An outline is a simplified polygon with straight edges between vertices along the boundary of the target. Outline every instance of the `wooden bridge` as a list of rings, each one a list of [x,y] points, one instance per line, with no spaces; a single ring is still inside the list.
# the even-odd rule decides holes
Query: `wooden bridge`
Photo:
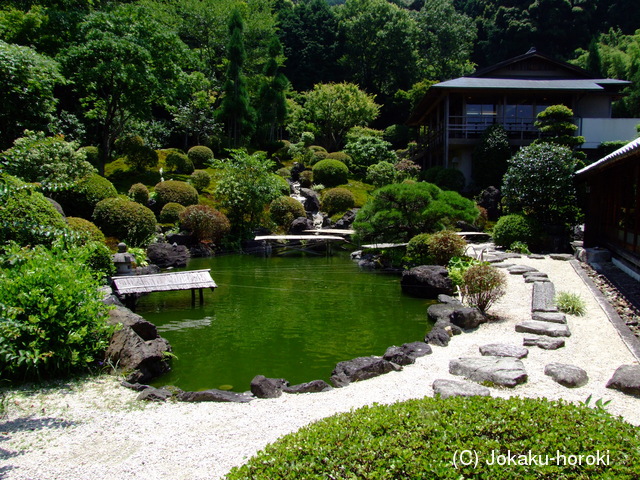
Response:
[[[112,277],[112,284],[115,294],[124,300],[125,304],[131,308],[131,306],[135,307],[135,302],[140,294],[165,291],[170,291],[191,290],[192,296],[192,305],[195,305],[195,291],[199,290],[200,305],[204,302],[203,293],[203,288],[209,288],[213,291],[217,286],[210,274],[210,269],[204,269],[198,270],[164,273],[160,274],[120,276]]]

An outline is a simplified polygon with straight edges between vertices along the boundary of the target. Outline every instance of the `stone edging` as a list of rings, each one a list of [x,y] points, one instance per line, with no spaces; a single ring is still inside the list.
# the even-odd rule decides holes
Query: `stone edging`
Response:
[[[627,347],[637,360],[640,361],[640,342],[631,331],[609,302],[606,297],[584,271],[581,267],[579,261],[575,260],[570,260],[569,262],[577,274],[590,290],[605,313],[607,317]]]

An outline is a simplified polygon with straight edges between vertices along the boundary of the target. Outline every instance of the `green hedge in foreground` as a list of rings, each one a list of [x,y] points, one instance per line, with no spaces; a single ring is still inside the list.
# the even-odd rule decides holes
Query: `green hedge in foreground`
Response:
[[[542,399],[471,397],[445,399],[427,398],[390,405],[378,405],[327,418],[281,438],[251,459],[246,465],[232,470],[226,479],[431,479],[440,478],[463,479],[469,478],[496,479],[640,479],[640,431],[635,427],[598,409]]]

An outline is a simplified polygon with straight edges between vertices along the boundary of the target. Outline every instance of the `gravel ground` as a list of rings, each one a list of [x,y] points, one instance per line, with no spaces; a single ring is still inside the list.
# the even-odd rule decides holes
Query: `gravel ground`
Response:
[[[496,319],[473,332],[454,337],[448,347],[433,347],[433,354],[422,358],[404,370],[322,393],[283,396],[277,399],[255,400],[247,404],[142,403],[135,400],[137,393],[119,386],[117,377],[102,377],[46,389],[10,393],[6,401],[7,416],[0,422],[0,477],[8,480],[27,479],[188,479],[221,479],[233,466],[241,464],[270,442],[311,422],[330,415],[373,403],[389,403],[432,395],[432,382],[438,378],[461,379],[448,374],[448,360],[462,356],[479,356],[478,347],[497,342],[521,345],[523,335],[514,331],[514,324],[530,318],[531,284],[525,284],[521,276],[508,276],[507,295],[490,311]],[[529,377],[528,383],[512,388],[492,388],[492,395],[503,397],[515,396],[561,398],[571,402],[584,402],[587,398],[611,400],[606,410],[640,426],[639,400],[604,387],[616,368],[623,364],[638,363],[587,286],[576,273],[569,262],[521,258],[512,263],[531,265],[548,274],[558,290],[578,293],[587,303],[587,314],[582,317],[567,316],[572,335],[564,348],[552,352],[529,346],[529,356],[523,360]],[[587,370],[590,382],[583,387],[570,389],[560,386],[543,373],[545,365],[554,362],[573,364]]]

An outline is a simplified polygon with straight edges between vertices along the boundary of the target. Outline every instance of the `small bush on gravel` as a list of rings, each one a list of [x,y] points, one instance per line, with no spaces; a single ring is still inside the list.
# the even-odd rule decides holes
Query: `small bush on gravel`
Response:
[[[168,203],[178,203],[184,206],[194,205],[198,203],[198,192],[193,186],[185,182],[172,180],[161,182],[155,186],[156,200],[158,205],[162,207]]]
[[[598,409],[545,399],[476,397],[454,397],[446,399],[426,398],[388,405],[367,406],[351,412],[338,414],[304,427],[277,440],[248,461],[244,466],[233,468],[226,480],[265,479],[275,480],[296,479],[354,478],[363,479],[446,479],[479,478],[510,480],[533,478],[545,480],[611,478],[636,479],[639,471],[637,446],[640,441],[640,433],[637,428]],[[508,466],[495,460],[495,456],[512,454],[520,461],[530,452],[543,458],[538,466],[518,464]],[[610,462],[593,462],[597,452],[610,455]],[[558,453],[566,456],[568,461],[544,461],[545,457],[554,459]],[[477,454],[478,462],[467,462],[466,452]],[[578,468],[572,460],[583,454],[583,462]]]
[[[224,214],[209,206],[205,205],[193,205],[188,207],[181,213],[179,222],[181,227],[189,232],[193,235],[201,242],[210,242],[217,243],[230,231],[230,224],[228,219]]]
[[[464,282],[464,274],[471,266],[484,264],[488,266],[488,262],[483,262],[468,256],[457,256],[450,259],[449,263],[447,265],[448,274],[455,287],[462,287]]]
[[[184,206],[174,202],[170,202],[165,205],[162,209],[159,215],[159,219],[160,223],[170,224],[177,223],[179,219],[180,214],[185,210]]]
[[[337,160],[326,159],[318,162],[312,169],[314,181],[322,184],[326,187],[332,187],[346,183],[348,179],[349,169],[345,164]]]
[[[449,230],[445,230],[435,233],[430,236],[427,241],[429,253],[436,265],[447,265],[452,257],[459,257],[463,255],[466,247],[466,243],[465,240],[454,232]]]
[[[470,305],[478,307],[482,312],[486,312],[494,303],[506,293],[506,277],[505,273],[495,267],[484,264],[470,266],[463,274],[463,283],[461,289],[464,302]]]
[[[277,225],[284,228],[288,228],[295,218],[307,216],[303,205],[297,200],[289,196],[282,196],[273,200],[270,205],[269,210],[272,221]]]
[[[337,188],[333,188],[325,191],[322,197],[322,210],[326,212],[327,214],[332,215],[345,212],[355,206],[355,197],[352,192],[345,188],[339,187]]]

